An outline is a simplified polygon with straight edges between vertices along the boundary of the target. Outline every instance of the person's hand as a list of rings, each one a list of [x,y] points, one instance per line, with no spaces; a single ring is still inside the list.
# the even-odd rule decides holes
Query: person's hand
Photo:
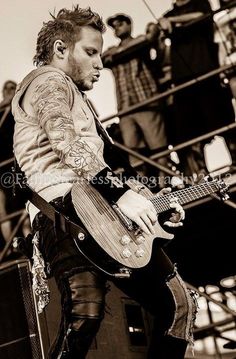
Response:
[[[160,26],[164,32],[168,32],[170,34],[172,31],[172,25],[169,19],[164,17],[163,17],[159,19],[158,18],[158,22]]]
[[[121,196],[117,202],[118,207],[119,207],[123,214],[136,223],[145,233],[149,235],[151,234],[155,235],[154,225],[157,220],[157,214],[155,209],[152,203],[147,199],[143,196],[137,193],[132,190],[129,190]]]
[[[105,64],[111,63],[113,60],[113,55],[115,55],[118,51],[117,52],[117,47],[113,47],[115,46],[108,48],[107,50],[102,53],[102,59]]]
[[[169,227],[178,227],[183,226],[183,222],[182,222],[185,218],[185,212],[183,208],[178,202],[178,198],[176,197],[172,197],[170,200],[170,207],[176,212],[172,212],[171,215],[170,219],[163,224]],[[167,194],[171,192],[171,188],[169,187],[165,188],[164,188],[158,193],[158,197],[159,196]]]

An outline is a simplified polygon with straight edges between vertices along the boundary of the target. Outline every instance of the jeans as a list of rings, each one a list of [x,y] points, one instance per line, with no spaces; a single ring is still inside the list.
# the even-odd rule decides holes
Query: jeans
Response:
[[[50,266],[51,270],[50,275],[55,276],[62,300],[62,318],[58,335],[56,340],[49,352],[48,358],[52,359],[65,358],[77,358],[81,359],[85,358],[93,339],[99,328],[104,315],[105,297],[107,290],[107,279],[111,280],[114,284],[128,296],[136,301],[154,317],[152,337],[148,352],[148,359],[183,359],[188,341],[192,341],[192,329],[196,311],[195,301],[186,288],[175,267],[158,243],[154,243],[152,257],[148,265],[143,268],[134,270],[129,278],[109,278],[103,273],[98,270],[79,253],[71,236],[55,228],[54,224],[40,212],[33,222],[33,230],[38,230],[40,234],[40,249],[45,260]],[[76,215],[69,196],[64,199],[60,198],[50,202],[68,215],[72,221],[76,221]]]

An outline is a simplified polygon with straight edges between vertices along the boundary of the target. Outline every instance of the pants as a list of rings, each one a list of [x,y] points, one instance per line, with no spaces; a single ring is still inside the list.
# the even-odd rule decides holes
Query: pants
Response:
[[[120,120],[120,127],[124,143],[128,147],[132,149],[136,149],[140,148],[147,147],[152,150],[160,148],[167,146],[167,141],[166,137],[164,121],[163,117],[161,113],[154,109],[153,110],[141,111],[136,113],[132,113],[128,115],[122,116]]]
[[[33,223],[33,230],[38,230],[40,234],[40,248],[46,262],[50,263],[51,275],[54,275],[62,298],[62,319],[59,332],[56,340],[50,351],[48,358],[53,359],[64,358],[69,359],[76,358],[81,359],[85,358],[93,339],[97,332],[104,315],[106,287],[107,277],[90,264],[78,251],[70,235],[56,229],[51,221],[39,212]],[[154,316],[153,332],[148,354],[148,359],[183,359],[187,344],[192,338],[193,321],[196,313],[195,299],[189,293],[174,266],[161,248],[154,241],[154,246],[151,260],[145,268],[133,271],[131,277],[127,279],[108,278],[127,295],[139,303],[146,310]],[[75,214],[68,195],[64,200],[60,198],[52,202],[56,207],[69,214],[71,219],[75,220]]]

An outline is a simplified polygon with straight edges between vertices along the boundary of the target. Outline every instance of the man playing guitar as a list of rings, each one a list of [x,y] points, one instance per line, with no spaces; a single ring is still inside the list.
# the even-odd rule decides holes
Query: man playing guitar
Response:
[[[61,211],[72,220],[76,221],[77,216],[71,199],[73,184],[76,183],[78,191],[83,187],[84,183],[91,188],[91,193],[84,191],[85,197],[78,196],[78,207],[98,194],[99,213],[106,212],[108,206],[117,210],[135,226],[135,233],[139,233],[139,242],[146,236],[154,237],[158,236],[156,230],[157,212],[153,203],[142,194],[142,186],[136,184],[132,189],[128,182],[119,179],[112,171],[104,155],[104,149],[109,141],[108,137],[96,120],[87,102],[84,92],[93,88],[93,84],[98,81],[102,67],[101,57],[103,40],[102,35],[105,28],[100,16],[89,9],[82,9],[76,6],[71,10],[62,9],[48,22],[44,24],[38,35],[36,53],[34,59],[37,69],[28,74],[18,87],[13,102],[13,111],[15,119],[14,150],[18,164],[26,174],[28,185],[43,198]],[[62,297],[63,318],[57,338],[49,353],[49,358],[85,358],[91,343],[98,330],[104,314],[107,275],[96,267],[77,247],[70,233],[65,233],[31,203],[28,208],[36,241],[44,259],[50,266],[50,275],[54,275]],[[192,342],[193,319],[196,313],[194,298],[190,295],[176,269],[164,252],[159,242],[154,240],[150,261],[141,268],[136,268],[126,276],[114,276],[110,278],[123,292],[135,300],[154,316],[153,336],[149,347],[148,358],[169,359],[183,359],[188,341]],[[169,206],[176,209],[176,213],[167,224],[171,226],[180,226],[185,212],[175,200]],[[122,261],[129,257],[129,249],[124,247]],[[93,223],[93,217],[88,210],[85,221]],[[135,253],[135,258],[141,258],[143,253],[140,247]],[[116,246],[111,235],[107,245],[111,247]],[[126,246],[127,235],[121,238],[121,245]],[[98,230],[103,227],[103,223],[96,223]],[[99,252],[93,253],[93,259],[99,256]],[[113,221],[117,214],[109,215]],[[170,193],[167,188],[164,193]],[[83,235],[79,239],[83,242]]]

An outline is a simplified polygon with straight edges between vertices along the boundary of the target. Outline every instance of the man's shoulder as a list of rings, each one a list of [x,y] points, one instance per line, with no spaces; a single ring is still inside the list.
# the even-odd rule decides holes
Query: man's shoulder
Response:
[[[65,73],[61,70],[55,67],[51,66],[44,66],[34,69],[25,76],[18,86],[18,87],[22,87],[24,84],[29,83],[33,81],[37,78],[43,78],[45,79],[52,76],[55,76],[55,78],[65,78],[67,77]]]
[[[25,78],[20,85],[22,88],[22,92],[24,95],[23,100],[27,105],[27,103],[32,104],[33,99],[43,96],[43,97],[55,94],[59,91],[64,93],[70,100],[71,96],[71,91],[69,83],[71,81],[65,73],[59,69],[50,66],[46,67],[41,67],[30,72]]]
[[[37,86],[43,84],[53,83],[57,83],[60,85],[66,85],[68,81],[70,81],[68,76],[61,70],[55,67],[51,66],[43,66],[38,68],[31,71],[23,80],[18,86],[20,88],[24,86],[28,87],[28,88],[32,89]]]

